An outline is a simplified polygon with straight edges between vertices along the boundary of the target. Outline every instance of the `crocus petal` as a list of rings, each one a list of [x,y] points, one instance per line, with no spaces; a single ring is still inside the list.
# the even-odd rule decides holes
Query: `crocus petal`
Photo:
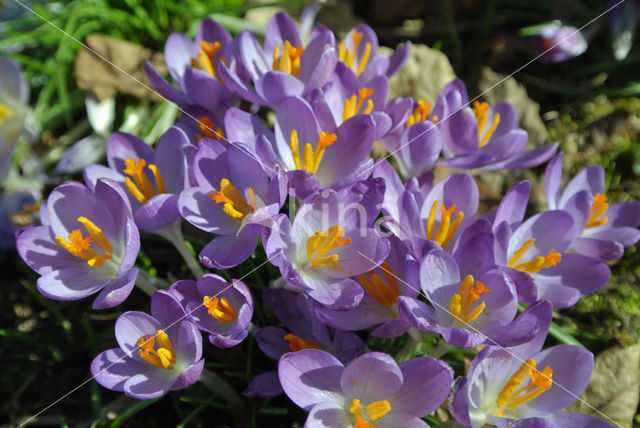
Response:
[[[487,170],[510,169],[526,169],[535,167],[549,160],[556,152],[558,147],[558,142],[545,146],[521,152],[517,155],[513,157],[500,162],[494,163],[483,168]]]
[[[559,412],[545,417],[551,426],[556,427],[587,428],[611,428],[613,425],[599,418],[594,416],[568,412]],[[610,419],[612,423],[616,421]]]
[[[140,362],[144,361],[137,355],[138,348],[137,341],[142,337],[150,335],[155,335],[157,330],[164,328],[155,318],[148,314],[135,311],[128,311],[117,318],[115,325],[115,336],[119,346],[129,357]]]
[[[318,403],[312,407],[305,423],[305,427],[310,428],[344,428],[349,421],[351,415],[347,414],[342,403],[330,401],[331,402],[322,402]]]
[[[296,77],[287,73],[279,71],[269,71],[261,79],[256,82],[256,90],[260,96],[262,96],[270,106],[277,107],[287,96],[302,96],[304,89],[304,84]]]
[[[74,256],[64,249],[54,241],[51,230],[48,226],[36,226],[24,230],[19,236],[16,242],[16,248],[20,256],[25,263],[34,270],[41,275],[45,275],[55,270],[62,268],[82,268],[86,266],[86,262]]]
[[[143,66],[144,71],[149,81],[153,87],[160,95],[169,100],[174,102],[180,106],[186,106],[190,104],[190,102],[186,95],[176,89],[163,78],[147,60]]]
[[[386,72],[386,76],[390,77],[399,71],[403,67],[407,60],[410,52],[411,42],[406,42],[397,47],[394,51],[389,58],[389,64]]]
[[[304,95],[308,95],[312,91],[322,87],[329,79],[334,71],[338,60],[335,48],[327,44],[320,38],[316,38],[307,46],[300,59],[300,72],[299,79],[305,83]]]
[[[308,291],[309,296],[320,303],[330,308],[340,310],[348,310],[353,308],[359,304],[363,296],[364,291],[360,285],[352,279],[347,278],[336,282],[329,283],[326,279],[315,284],[313,289]],[[304,279],[308,282],[314,278],[310,275]]]
[[[129,358],[125,352],[118,348],[104,351],[93,359],[90,366],[91,373],[97,382],[104,387],[116,391],[123,391],[125,381],[129,378],[139,373],[142,364]]]
[[[548,208],[552,210],[557,209],[560,197],[562,177],[562,170],[563,152],[560,152],[550,160],[545,171],[545,195]]]
[[[199,378],[203,370],[205,361],[201,359],[188,367],[182,371],[178,377],[171,386],[169,390],[177,390],[184,389],[194,384]]]
[[[94,293],[109,284],[110,280],[101,278],[89,266],[77,267],[62,268],[48,273],[37,279],[37,288],[39,292],[50,299],[66,301],[71,300],[78,300],[86,297]]]
[[[403,384],[403,374],[395,361],[389,355],[378,352],[370,352],[359,357],[347,366],[341,376],[340,383],[343,393],[348,397],[356,397],[365,402],[370,402],[382,400],[388,400],[390,396],[399,391]]]
[[[103,289],[94,301],[92,305],[92,309],[107,309],[118,305],[124,301],[130,294],[135,284],[138,274],[138,269],[133,268],[113,281]]]
[[[525,215],[531,188],[531,182],[524,180],[512,186],[507,192],[501,202],[497,210],[494,224],[497,225],[504,221],[508,223],[512,227],[522,222]]]
[[[199,256],[201,263],[208,267],[218,269],[226,269],[237,266],[248,258],[255,249],[257,242],[257,236],[237,237],[234,235],[223,235],[217,237],[204,247]]]
[[[190,67],[185,70],[183,79],[184,85],[184,89],[192,104],[195,104],[206,108],[215,112],[222,103],[229,102],[232,98],[228,89],[218,80],[214,78],[204,71]]]
[[[605,185],[605,170],[599,165],[594,165],[584,169],[571,179],[571,181],[567,184],[558,204],[562,207],[569,198],[576,193],[583,190],[586,190],[594,196],[599,193],[603,194],[606,192]]]
[[[301,46],[302,44],[295,22],[284,12],[279,12],[272,17],[268,22],[264,44],[264,49],[267,54],[271,54],[277,46],[281,48],[286,40],[294,47]]]
[[[571,244],[571,248],[576,252],[585,256],[601,261],[619,260],[624,254],[624,247],[621,243],[614,241],[591,238],[574,238]]]
[[[179,375],[175,370],[168,370],[150,365],[144,371],[132,377],[125,381],[123,389],[126,395],[136,398],[145,400],[160,397],[169,391]]]
[[[284,393],[276,370],[271,372],[261,373],[252,379],[246,389],[242,393],[243,396],[248,397],[254,397],[269,398],[277,396]]]
[[[178,209],[178,205],[179,195],[173,194],[160,194],[151,198],[136,211],[134,216],[136,224],[140,229],[151,231],[155,231],[163,228],[175,222],[180,216]]]
[[[341,362],[330,354],[319,350],[308,349],[283,355],[279,360],[278,371],[280,382],[287,396],[298,406],[308,411],[316,404],[326,402],[341,402],[342,396],[340,383],[341,376],[345,369]]]

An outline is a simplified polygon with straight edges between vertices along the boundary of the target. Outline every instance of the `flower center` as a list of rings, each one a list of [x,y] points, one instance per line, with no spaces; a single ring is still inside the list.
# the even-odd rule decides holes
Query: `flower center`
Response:
[[[370,114],[373,108],[373,101],[369,98],[374,92],[374,90],[365,87],[358,90],[358,95],[354,94],[347,98],[344,103],[343,116],[342,120],[345,121],[359,113],[365,99],[367,102],[366,106],[363,112],[365,114]]]
[[[157,167],[153,164],[147,165],[146,160],[142,159],[137,160],[129,158],[125,160],[125,168],[122,172],[126,175],[125,182],[126,187],[139,203],[143,204],[157,194],[166,193],[163,179]],[[155,184],[155,188],[151,181],[144,170],[145,166],[150,170],[154,178]]]
[[[473,275],[467,275],[460,284],[459,292],[452,296],[449,307],[451,312],[457,321],[463,323],[468,323],[474,320],[484,311],[486,305],[484,301],[481,302],[472,309],[471,306],[479,299],[481,294],[490,292],[491,290],[485,287],[483,283],[475,281]]]
[[[237,313],[230,302],[226,298],[222,297],[223,298],[204,296],[203,299],[203,304],[208,310],[208,312],[213,318],[222,323],[225,324],[233,322],[237,319]]]
[[[523,244],[521,248],[517,250],[508,262],[507,267],[512,268],[527,273],[535,273],[541,270],[555,265],[561,262],[562,256],[560,253],[556,253],[554,248],[551,249],[546,256],[537,256],[530,260],[530,261],[518,264],[518,262],[527,251],[534,243],[537,239],[531,238]]]
[[[600,226],[606,224],[608,221],[608,217],[603,217],[606,212],[608,208],[607,197],[605,194],[598,193],[593,197],[592,206],[590,212],[588,221],[585,228],[592,228]]]
[[[391,267],[387,261],[384,261],[381,265],[384,280],[373,270],[368,273],[369,277],[365,274],[357,275],[358,281],[367,293],[373,297],[380,305],[390,307],[395,304],[400,293],[398,284]]]
[[[371,428],[374,426],[372,422],[388,413],[391,409],[390,403],[386,400],[373,402],[364,407],[362,405],[359,399],[353,399],[349,406],[349,411],[354,420],[355,428]]]
[[[255,192],[252,187],[247,187],[245,191],[245,196],[243,196],[227,178],[222,178],[219,191],[211,193],[209,197],[217,203],[224,203],[223,210],[229,216],[237,220],[243,220],[246,216],[255,211],[257,204]]]
[[[296,352],[305,349],[321,349],[321,347],[314,342],[303,339],[291,333],[284,336],[284,340],[289,341],[289,346],[292,352]]]
[[[215,123],[207,116],[202,116],[196,119],[196,123],[201,133],[196,134],[196,139],[199,140],[204,137],[209,138],[215,140],[221,139],[225,139],[225,135],[223,129],[219,127],[216,127]]]
[[[191,59],[191,66],[205,71],[215,78],[219,78],[216,71],[214,57],[221,48],[221,44],[218,42],[209,42],[202,40],[204,41],[200,41],[200,48],[197,52],[197,59]],[[226,65],[226,59],[222,56],[218,59]]]
[[[172,345],[165,331],[158,329],[155,335],[151,335],[140,337],[137,342],[138,350],[138,355],[144,360],[151,364],[164,369],[170,370],[174,369],[173,364],[176,364],[175,355]]]
[[[428,103],[421,99],[417,99],[417,104],[407,122],[406,126],[407,128],[416,123],[421,122],[426,120],[431,109],[431,103]],[[433,123],[437,122],[438,118],[437,116],[432,116]]]
[[[437,214],[437,209],[440,203],[437,199],[432,205],[429,216],[427,220],[426,235],[427,239],[435,242],[442,247],[446,245],[454,236],[464,217],[464,213],[459,211],[452,220],[452,218],[457,209],[457,205],[453,205],[446,209],[444,203],[441,207],[441,218],[437,228],[435,226]]]
[[[472,106],[472,110],[477,120],[477,124],[479,141],[479,147],[484,147],[500,123],[500,115],[496,113],[493,117],[492,122],[486,132],[484,131],[488,121],[488,115],[489,105],[485,102],[481,102],[475,101]]]
[[[280,46],[276,46],[273,53],[273,58],[272,69],[278,71],[282,71],[297,77],[299,76],[300,68],[300,58],[304,50],[302,46],[293,47],[289,41],[285,40],[284,45],[281,52]]]
[[[313,234],[307,241],[306,247],[307,257],[313,266],[327,266],[328,268],[341,270],[339,263],[339,254],[328,255],[329,252],[338,247],[346,245],[351,243],[351,238],[344,238],[344,230],[339,225],[335,225],[325,231],[320,231]]]
[[[543,369],[542,372],[537,371],[535,360],[532,358],[526,361],[511,377],[507,382],[499,394],[496,401],[497,410],[493,415],[501,417],[506,408],[511,409],[536,398],[544,392],[550,389],[552,385],[552,378],[553,370],[548,366]],[[531,379],[528,383],[521,387],[519,386],[526,380],[527,376]]]
[[[356,31],[352,31],[351,35],[353,43],[351,48],[346,47],[345,37],[339,44],[339,59],[348,65],[348,67],[355,71],[356,75],[360,76],[367,64],[371,53],[371,44],[367,41],[363,53],[357,61],[357,68],[354,68],[360,43],[363,36],[363,33]]]
[[[0,104],[0,124],[9,116],[12,114],[12,110],[8,105],[1,103]]]
[[[55,242],[73,255],[87,261],[87,264],[92,267],[99,267],[103,265],[106,260],[112,259],[113,249],[105,237],[101,229],[90,220],[85,217],[78,217],[77,221],[82,224],[89,235],[88,237],[83,237],[82,232],[78,229],[73,230],[66,239],[60,236],[55,236]],[[92,248],[92,244],[103,252],[101,254]]]
[[[292,155],[296,169],[302,169],[315,174],[317,171],[321,162],[325,149],[333,144],[337,139],[337,135],[333,133],[329,133],[321,132],[315,147],[315,151],[310,143],[305,143],[303,150],[303,155],[301,160],[299,148],[299,142],[297,130],[291,130],[290,139],[290,146],[292,153]]]

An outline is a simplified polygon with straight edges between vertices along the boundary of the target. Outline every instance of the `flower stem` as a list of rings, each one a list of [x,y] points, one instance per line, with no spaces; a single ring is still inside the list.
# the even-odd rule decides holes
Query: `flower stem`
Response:
[[[203,269],[188,248],[185,243],[180,226],[181,224],[181,219],[175,220],[175,222],[161,230],[157,231],[156,233],[171,242],[178,251],[195,277],[197,278],[204,274]]]
[[[428,353],[428,356],[434,358],[440,358],[446,354],[453,346],[446,342],[442,342],[434,348]]]
[[[151,296],[158,288],[144,275],[142,270],[139,270],[138,277],[137,277],[135,285],[148,295]]]
[[[237,418],[241,418],[246,412],[245,406],[241,397],[237,393],[233,387],[227,383],[224,379],[208,369],[203,369],[203,370],[198,381],[200,382],[212,392],[217,397],[227,402],[231,411]]]

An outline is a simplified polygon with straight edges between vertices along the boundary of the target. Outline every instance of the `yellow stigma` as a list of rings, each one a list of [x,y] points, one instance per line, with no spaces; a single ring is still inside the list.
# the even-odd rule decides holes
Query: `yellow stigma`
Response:
[[[299,147],[299,142],[297,130],[291,130],[290,139],[290,147],[292,152],[292,156],[296,169],[302,169],[315,174],[320,166],[325,149],[333,144],[337,139],[337,135],[333,133],[320,132],[315,148],[309,143],[304,144],[302,159],[301,159]]]
[[[453,295],[450,302],[450,311],[458,322],[469,323],[478,317],[484,310],[486,305],[484,301],[481,302],[472,309],[471,307],[475,301],[479,300],[481,294],[490,292],[491,290],[486,288],[484,284],[480,282],[475,282],[473,275],[467,275],[460,284],[459,292]]]
[[[303,339],[291,333],[284,336],[284,340],[289,341],[289,346],[292,352],[296,352],[305,349],[321,349],[321,347],[315,343],[315,342]]]
[[[356,276],[363,289],[377,301],[381,305],[388,307],[390,307],[395,304],[400,294],[398,283],[388,262],[384,261],[381,265],[384,280],[374,271],[369,271],[368,276],[365,274],[361,274]]]
[[[60,236],[55,236],[55,242],[73,255],[87,261],[87,264],[92,267],[99,267],[103,265],[105,261],[111,259],[113,251],[111,246],[104,236],[103,231],[91,221],[85,217],[78,217],[77,221],[82,224],[89,236],[84,238],[82,232],[78,229],[71,231],[66,239]],[[92,244],[102,252],[100,253],[92,248]]]
[[[427,239],[435,242],[442,247],[446,246],[454,236],[464,217],[464,213],[460,211],[453,218],[453,214],[457,211],[457,206],[453,205],[447,208],[443,204],[441,207],[441,215],[440,222],[436,230],[435,225],[437,214],[437,209],[440,203],[437,199],[432,205],[427,221],[426,234]]]
[[[477,124],[479,141],[479,147],[484,147],[499,125],[500,119],[500,115],[496,113],[493,118],[493,120],[487,131],[483,135],[484,129],[488,121],[488,114],[489,106],[487,103],[483,102],[474,101],[472,108],[472,110],[477,120]]]
[[[416,123],[426,120],[431,109],[431,103],[428,103],[421,99],[417,99],[417,105],[408,120],[406,124],[407,128]],[[437,117],[434,116],[433,122],[435,123],[437,121]]]
[[[173,366],[176,362],[175,357],[175,353],[171,343],[166,333],[162,330],[157,330],[155,336],[152,335],[140,337],[137,342],[138,350],[138,354],[141,358],[149,363],[161,368],[172,370]]]
[[[124,161],[125,167],[123,174],[127,176],[124,181],[127,189],[136,199],[139,203],[143,204],[157,194],[166,193],[163,179],[157,167],[152,164],[147,165],[145,159],[136,159],[129,158]],[[145,165],[151,173],[155,182],[155,187],[144,170]]]
[[[359,399],[353,399],[349,406],[349,411],[353,418],[356,428],[370,428],[374,427],[372,422],[391,411],[391,407],[389,402],[385,400],[373,402],[363,408],[363,407]]]
[[[373,102],[369,97],[374,94],[374,90],[365,87],[358,90],[358,95],[354,94],[345,100],[344,104],[342,120],[345,121],[359,113],[365,100],[367,101],[366,108],[361,112],[364,114],[370,114],[373,109]]]
[[[341,270],[339,263],[339,254],[327,254],[334,249],[351,243],[351,238],[344,238],[344,230],[339,225],[335,225],[325,231],[320,231],[313,234],[307,241],[306,247],[307,257],[313,266],[327,266],[328,268]]]
[[[353,42],[353,46],[348,49],[344,38],[339,44],[339,59],[345,63],[350,68],[354,71],[357,76],[360,76],[368,63],[371,52],[371,44],[367,41],[363,53],[357,58],[359,45],[363,36],[363,33],[356,31],[351,31],[351,35]],[[356,65],[356,58],[358,63]]]
[[[587,223],[585,228],[592,228],[600,226],[606,224],[608,221],[608,217],[602,217],[606,212],[608,208],[607,197],[605,194],[597,193],[593,198],[592,205]]]
[[[523,244],[521,248],[514,252],[514,254],[508,262],[507,267],[512,268],[527,273],[535,273],[543,269],[556,265],[561,262],[563,256],[559,253],[555,253],[555,249],[551,249],[546,256],[537,256],[527,262],[517,264],[522,257],[534,243],[537,239],[531,238]]]
[[[493,415],[501,417],[505,409],[511,409],[536,398],[543,393],[551,388],[553,370],[548,366],[541,371],[537,371],[535,360],[531,358],[521,365],[519,369],[511,376],[499,394],[496,400],[497,410]],[[531,378],[530,382],[519,388],[518,387],[525,381],[527,377]]]
[[[282,54],[280,51],[280,46],[276,46],[273,53],[272,69],[278,71],[282,71],[292,75],[298,78],[300,71],[300,58],[304,50],[302,46],[298,46],[296,47],[292,46],[290,42],[285,40],[282,50]]]
[[[223,210],[229,216],[237,220],[242,220],[256,209],[257,205],[255,192],[252,187],[247,187],[245,191],[245,196],[242,195],[238,189],[234,187],[228,179],[224,178],[221,182],[219,191],[210,194],[209,197],[217,203],[224,203]]]
[[[214,56],[221,48],[221,44],[218,42],[214,42],[200,41],[200,48],[197,52],[197,59],[191,59],[191,66],[194,68],[198,68],[205,71],[213,77],[218,78],[215,65]],[[220,57],[219,60],[224,63],[226,63],[225,57]]]
[[[8,105],[1,103],[0,104],[0,124],[9,116],[12,114],[12,110]]]
[[[225,324],[233,322],[237,319],[237,314],[231,303],[227,299],[223,297],[222,298],[205,296],[203,298],[203,304],[208,310],[208,312],[213,318],[222,323]]]
[[[204,137],[209,138],[215,140],[221,139],[225,139],[225,135],[223,129],[219,127],[216,127],[215,123],[207,116],[202,116],[196,119],[196,123],[201,133],[196,134],[196,138],[199,142],[199,140]]]

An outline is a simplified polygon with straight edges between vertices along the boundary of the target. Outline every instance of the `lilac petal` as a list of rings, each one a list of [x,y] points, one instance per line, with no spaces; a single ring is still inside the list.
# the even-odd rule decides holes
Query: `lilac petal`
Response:
[[[255,249],[257,242],[257,237],[253,236],[244,237],[242,236],[237,237],[234,235],[222,235],[217,237],[204,247],[199,256],[201,263],[208,267],[218,269],[226,269],[237,266],[248,258]]]
[[[429,357],[418,357],[405,362],[400,365],[403,379],[402,387],[388,399],[394,412],[401,412],[418,417],[422,417],[436,410],[448,396],[453,378],[453,371],[446,363]]]
[[[253,104],[261,105],[265,102],[256,93],[254,89],[241,80],[239,76],[225,65],[221,63],[218,69],[222,81],[229,90],[243,99]]]
[[[177,370],[168,370],[150,365],[150,368],[132,377],[125,381],[123,389],[126,395],[139,399],[145,400],[160,397],[169,391],[176,380],[179,373],[173,373]]]
[[[201,106],[212,111],[216,111],[221,104],[230,102],[232,97],[228,89],[218,80],[214,78],[206,72],[202,70],[189,67],[185,71],[183,79],[184,85],[184,89],[192,104]]]
[[[497,159],[509,159],[518,155],[528,142],[528,136],[527,132],[521,129],[514,129],[503,135],[497,136],[492,136],[488,143],[480,149],[480,154],[492,155]]]
[[[388,414],[376,421],[376,427],[383,428],[395,428],[401,426],[404,428],[429,428],[429,425],[421,419],[416,418],[406,419],[406,415],[402,414],[398,414],[394,412]]]
[[[494,225],[498,225],[504,221],[512,227],[516,226],[523,221],[525,215],[531,189],[531,182],[524,180],[512,186],[506,193],[497,210]]]
[[[277,46],[282,50],[284,45],[284,41],[288,41],[293,47],[303,46],[295,23],[285,12],[279,12],[270,19],[267,25],[266,34],[264,42],[264,50],[266,54],[270,55]]]
[[[587,386],[593,370],[594,361],[593,356],[587,349],[572,345],[558,345],[545,350],[533,356],[539,369],[549,366],[553,369],[553,382],[551,388],[532,401],[526,404],[527,413],[531,416],[542,416],[561,410],[579,397]]]
[[[230,348],[237,345],[243,341],[248,335],[248,330],[244,330],[235,334],[227,336],[213,334],[209,336],[209,341],[215,346],[222,349]]]
[[[390,77],[399,71],[403,67],[407,60],[410,53],[411,44],[410,42],[406,42],[397,47],[394,51],[389,58],[389,65],[386,72],[386,76]]]
[[[223,210],[221,206],[210,199],[209,195],[212,191],[206,191],[202,188],[197,187],[195,188],[185,189],[180,195],[178,201],[178,208],[180,213],[183,218],[196,227],[207,232],[223,234],[236,234],[239,226],[239,222],[226,214]]]
[[[152,164],[154,161],[155,154],[152,148],[140,138],[130,134],[118,131],[111,134],[107,147],[107,155],[109,167],[121,173],[125,168],[125,160],[130,158],[135,160],[140,159],[144,159],[148,164]]]
[[[560,412],[544,417],[552,427],[588,428],[611,428],[613,425],[597,417],[589,415],[567,412]],[[615,421],[610,419],[612,423]]]
[[[305,83],[304,95],[308,95],[312,91],[322,87],[330,78],[336,67],[338,60],[336,51],[334,47],[327,44],[321,38],[315,38],[307,47],[304,51],[300,59],[300,70],[299,79]]]
[[[176,89],[163,78],[148,61],[145,61],[143,68],[148,80],[156,91],[163,97],[174,102],[180,106],[186,106],[190,104],[190,100],[186,96],[186,95]]]
[[[170,337],[174,336],[174,332],[180,331],[184,337],[187,333],[182,331],[184,329],[179,322],[186,320],[186,313],[176,298],[166,290],[158,290],[152,295],[151,302],[151,314],[160,324],[162,329],[165,329],[167,333]]]
[[[253,378],[246,389],[241,394],[246,397],[252,397],[271,398],[284,393],[278,375],[277,371],[272,371],[270,372],[262,373]]]
[[[6,94],[17,101],[22,105],[26,105],[29,100],[29,85],[25,77],[19,62],[10,58],[3,56],[0,60],[0,86]]]
[[[311,107],[304,99],[300,98],[291,97],[285,99],[278,107],[276,114],[275,135],[277,146],[277,150],[284,167],[288,170],[296,170],[290,148],[290,137],[293,130],[297,131],[299,141],[301,146],[307,143],[313,144],[318,141],[320,129]]]
[[[319,402],[312,407],[306,421],[305,426],[307,428],[339,428],[347,426],[347,425],[352,418],[351,415],[346,413],[344,404],[333,401],[327,402]],[[376,426],[379,426],[378,422],[376,422]]]
[[[178,204],[179,196],[174,194],[161,194],[153,197],[144,204],[136,211],[134,216],[136,224],[140,229],[151,231],[155,231],[163,228],[175,222],[180,216],[178,209]]]
[[[588,233],[589,237],[597,239],[604,239],[614,241],[620,243],[625,247],[633,245],[640,240],[640,231],[631,227],[618,227],[611,229],[604,229]]]
[[[504,272],[514,283],[518,296],[518,301],[525,303],[531,303],[538,300],[538,290],[535,280],[528,274],[511,268],[501,267],[500,270]]]
[[[456,204],[456,211],[464,213],[464,219],[460,226],[459,230],[463,230],[466,224],[471,222],[477,211],[479,200],[479,194],[477,185],[473,178],[467,174],[454,174],[438,183],[429,194],[425,200],[421,208],[421,218],[428,218],[430,210],[436,200],[442,205],[449,207]]]
[[[73,300],[78,300],[93,294],[110,283],[110,279],[103,279],[88,265],[83,267],[71,267],[58,269],[50,272],[37,279],[37,288],[39,292],[50,299],[66,301]]]
[[[131,360],[120,348],[105,350],[93,359],[90,366],[90,370],[92,375],[99,384],[106,388],[116,391],[122,392],[124,387],[124,382],[129,378],[139,373],[141,367],[141,363]]]
[[[103,165],[97,164],[93,164],[86,167],[83,172],[83,179],[87,186],[91,191],[95,191],[95,186],[99,178],[107,178],[124,185],[125,178],[123,175],[116,171]]]
[[[495,266],[493,250],[494,246],[494,239],[490,223],[484,220],[478,220],[466,229],[460,236],[454,247],[453,256],[457,262],[461,277],[468,275],[473,275],[477,277]]]
[[[387,258],[390,250],[390,244],[388,240],[380,237],[378,232],[374,229],[363,229],[347,235],[351,240],[350,244],[335,249],[332,253],[339,256],[339,263],[341,270],[336,271],[328,270],[327,274],[332,277],[337,278],[344,278],[364,273],[375,268]]]
[[[138,349],[137,341],[142,337],[150,335],[155,335],[157,330],[163,327],[155,318],[148,314],[140,312],[129,311],[124,313],[117,318],[115,325],[115,336],[119,346],[129,357],[141,362],[144,361],[138,355],[137,351]]]
[[[277,107],[286,97],[293,96],[302,96],[304,89],[304,84],[296,77],[287,73],[279,71],[269,71],[261,79],[256,82],[256,90],[260,96],[262,96],[270,106]]]
[[[443,144],[441,134],[439,130],[434,124],[425,121],[416,123],[410,127],[404,132],[400,141],[400,150],[395,154],[401,161],[400,166],[404,176],[419,176],[434,165],[440,154]]]
[[[599,165],[593,165],[582,170],[568,183],[559,201],[559,205],[563,207],[567,200],[576,193],[583,190],[587,190],[590,194],[594,196],[599,193],[603,194],[606,193],[605,182],[605,170]]]
[[[453,385],[450,399],[448,409],[450,413],[458,423],[464,426],[471,426],[471,422],[469,416],[468,389],[467,377],[459,377]]]
[[[624,247],[621,243],[614,241],[591,238],[574,238],[571,244],[571,248],[577,253],[601,261],[619,260],[624,254]]]
[[[574,222],[570,214],[565,211],[558,210],[556,211],[547,211],[533,216],[520,226],[514,233],[509,242],[508,258],[512,257],[513,253],[522,247],[529,239],[534,238],[535,242],[522,256],[520,261],[526,261],[535,256],[542,255],[546,255],[552,248],[559,252],[563,252],[569,245],[572,237],[571,233]]]
[[[518,320],[521,321],[529,320],[535,322],[537,326],[536,334],[531,340],[526,343],[516,346],[510,347],[510,351],[519,359],[527,359],[534,354],[541,350],[547,337],[552,318],[552,313],[553,307],[549,301],[542,300],[530,305],[519,315]]]
[[[574,229],[573,234],[579,236],[585,228],[589,218],[592,204],[592,196],[588,191],[583,190],[573,194],[563,206],[563,209],[570,213],[574,221]]]
[[[200,24],[196,33],[195,40],[198,43],[203,40],[209,42],[214,42],[218,41],[221,45],[223,47],[229,46],[233,41],[232,37],[226,29],[220,24],[210,17],[206,17]]]
[[[175,32],[170,34],[165,44],[165,58],[168,69],[174,81],[180,84],[182,81],[182,77],[186,67],[190,67],[191,59],[196,58],[197,48],[192,40],[182,33]]]
[[[427,254],[422,263],[420,269],[420,274],[421,286],[426,295],[429,296],[438,289],[453,284],[459,284],[461,280],[459,269],[457,264],[454,258],[443,250],[434,250]]]
[[[284,338],[288,333],[279,327],[267,326],[268,327],[261,328],[256,331],[253,336],[262,352],[272,359],[279,359],[284,354],[291,351],[289,344]]]
[[[124,301],[130,294],[135,284],[138,274],[138,269],[133,268],[113,281],[103,289],[94,301],[92,305],[92,308],[97,310],[110,308],[118,305]]]
[[[383,306],[375,302],[372,298],[365,295],[359,305],[355,308],[349,311],[333,310],[327,308],[321,307],[316,310],[316,314],[321,321],[331,327],[338,329],[351,330],[353,331],[367,329],[387,320],[392,314]]]
[[[287,396],[297,405],[306,410],[310,410],[315,404],[326,402],[341,402],[342,398],[341,385],[341,376],[345,369],[341,362],[330,354],[319,350],[308,349],[283,355],[279,360],[278,371],[280,382]]]
[[[203,370],[205,361],[201,359],[183,370],[175,381],[171,386],[170,390],[177,390],[184,389],[194,384],[199,378]]]
[[[526,169],[535,167],[549,160],[556,152],[558,147],[558,143],[555,143],[530,150],[521,152],[517,155],[509,159],[492,164],[484,169],[490,170],[507,169]]]
[[[347,278],[333,283],[326,283],[326,280],[320,285],[313,288],[306,293],[315,300],[324,305],[332,309],[341,310],[348,310],[353,308],[359,304],[363,296],[364,291],[360,285],[352,279]],[[308,283],[311,278],[305,278]]]
[[[383,159],[375,164],[373,171],[373,178],[383,178],[386,186],[382,208],[383,212],[396,220],[400,218],[398,203],[400,197],[404,191],[404,186],[394,167]]]
[[[560,197],[562,178],[562,170],[563,152],[560,152],[550,160],[545,171],[545,195],[548,208],[551,210],[557,209]]]
[[[16,248],[20,256],[25,263],[39,274],[44,275],[61,268],[88,268],[85,261],[74,256],[57,244],[54,240],[50,227],[46,226],[36,226],[24,230],[17,239],[16,244]]]
[[[140,247],[140,237],[139,232],[132,219],[127,219],[125,226],[124,234],[125,236],[124,245],[126,249],[121,262],[118,272],[118,274],[122,274],[123,272],[128,270],[134,265],[138,255]]]
[[[623,202],[610,205],[607,210],[606,215],[608,218],[607,227],[613,228],[626,227],[637,228],[640,224],[640,202]]]
[[[444,153],[445,157],[452,157],[458,155],[475,154],[478,150],[478,134],[476,117],[470,108],[466,107],[453,113],[448,117],[447,121],[439,127],[443,135],[444,149]]]
[[[434,331],[435,326],[434,319],[434,309],[423,302],[416,299],[403,296],[399,296],[397,303],[399,312],[401,317],[414,327],[420,330],[427,331]]]
[[[224,123],[227,137],[229,141],[243,143],[251,147],[253,142],[261,133],[270,141],[276,141],[273,133],[256,115],[246,112],[232,106],[225,114]]]
[[[382,400],[388,400],[390,396],[398,392],[402,386],[403,382],[403,374],[395,361],[389,355],[378,352],[370,352],[359,357],[346,367],[340,379],[340,383],[343,393],[348,397],[358,397],[364,402],[370,402]]]

